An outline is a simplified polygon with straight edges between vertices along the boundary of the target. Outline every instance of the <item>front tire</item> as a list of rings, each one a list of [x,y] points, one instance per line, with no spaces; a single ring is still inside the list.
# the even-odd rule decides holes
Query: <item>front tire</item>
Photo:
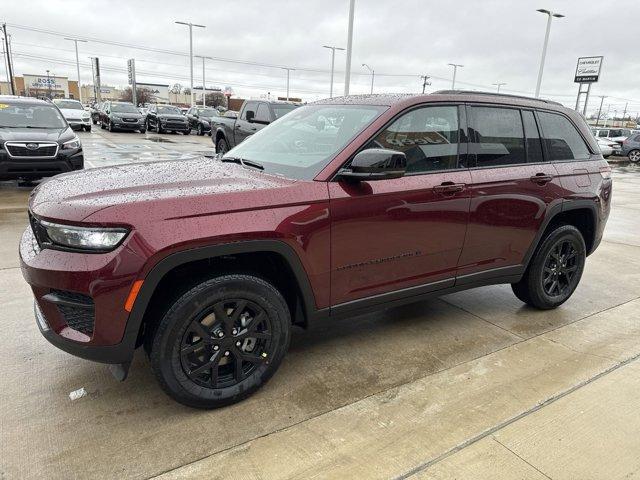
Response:
[[[222,154],[224,155],[229,149],[226,140],[223,138],[221,138],[217,141],[216,146],[216,153]]]
[[[204,129],[202,125],[203,124],[199,124],[197,128],[197,135],[199,136],[203,136],[204,134]]]
[[[163,390],[175,400],[185,405],[198,408],[215,408],[238,402],[252,394],[266,382],[277,370],[289,346],[291,323],[290,313],[283,297],[271,284],[257,277],[246,275],[226,275],[210,279],[197,285],[182,295],[169,309],[160,321],[152,338],[150,358],[153,371]]]
[[[586,257],[586,248],[584,240],[579,230],[571,225],[560,225],[548,234],[537,249],[522,279],[517,283],[512,284],[512,289],[517,298],[532,307],[544,310],[556,308],[570,298],[577,286],[583,273]]]
[[[628,157],[630,161],[636,163],[640,161],[640,150],[633,150],[629,152]]]

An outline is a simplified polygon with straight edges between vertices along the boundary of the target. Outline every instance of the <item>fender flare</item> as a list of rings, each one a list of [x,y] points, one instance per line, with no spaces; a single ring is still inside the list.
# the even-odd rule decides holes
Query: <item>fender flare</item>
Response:
[[[144,316],[152,296],[161,280],[171,271],[177,267],[194,261],[223,256],[245,253],[255,253],[259,252],[274,253],[282,256],[290,267],[300,291],[303,310],[309,320],[317,316],[319,312],[316,306],[314,294],[306,272],[299,257],[293,249],[283,241],[275,240],[250,240],[188,249],[170,254],[156,263],[146,276],[128,319],[123,339],[130,347],[133,353]]]
[[[530,260],[537,249],[546,230],[553,220],[562,213],[574,210],[583,209],[587,209],[591,211],[592,218],[594,225],[594,230],[597,231],[598,225],[598,219],[596,203],[594,200],[588,200],[584,199],[576,200],[565,200],[560,204],[556,205],[550,209],[546,216],[546,217],[536,235],[524,258],[523,263],[524,269],[528,268]],[[589,255],[596,247],[595,243],[591,251],[586,253]]]

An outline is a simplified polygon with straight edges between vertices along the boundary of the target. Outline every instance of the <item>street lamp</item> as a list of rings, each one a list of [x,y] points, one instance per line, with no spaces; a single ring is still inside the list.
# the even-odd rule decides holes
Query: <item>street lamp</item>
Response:
[[[75,46],[76,61],[77,73],[78,88],[79,96],[79,100],[82,104],[83,99],[82,98],[82,93],[80,75],[80,68],[78,50],[78,42],[87,43],[87,41],[85,40],[73,38],[69,38],[65,37],[65,40],[72,41],[74,42]]]
[[[365,63],[363,63],[362,66],[367,68],[371,73],[371,92],[369,93],[373,94],[373,87],[374,83],[375,71],[369,66]]]
[[[497,82],[499,83],[494,83],[491,85],[497,86],[497,93],[501,92],[500,91],[501,86],[506,85],[508,84],[503,82]]]
[[[454,90],[455,90],[455,86],[457,70],[458,66],[459,67],[461,68],[465,66],[460,64],[449,63],[448,65],[453,67],[453,74],[452,85],[451,89]]]
[[[195,57],[203,59],[202,60],[202,97],[203,95],[202,101],[203,107],[206,107],[206,102],[205,97],[206,97],[205,76],[205,60],[208,59],[213,59],[211,56],[194,55]]]
[[[334,73],[335,59],[335,51],[337,50],[344,51],[345,49],[343,48],[332,46],[323,45],[323,48],[331,49],[332,51],[331,62],[331,71],[330,92],[330,98],[332,98],[333,94]]]
[[[550,31],[553,16],[554,17],[563,19],[564,15],[557,13],[555,13],[545,9],[538,9],[537,12],[543,13],[548,15],[548,17],[544,41],[541,59],[536,87],[535,96],[537,98],[539,97],[543,73]]]
[[[290,77],[290,71],[294,71],[295,69],[287,67],[281,67],[282,69],[287,71],[286,93],[286,100],[289,101],[289,95]]]
[[[345,96],[349,95],[349,91],[351,70],[351,59],[352,53],[353,33],[354,13],[355,5],[355,0],[350,0],[350,5],[348,21],[348,37],[347,41],[346,62],[345,72],[344,93]]]
[[[194,24],[190,22],[175,21],[176,25],[177,24],[185,25],[189,27],[189,49],[190,71],[190,86],[191,106],[194,106],[193,78],[193,27],[206,28],[204,25]]]

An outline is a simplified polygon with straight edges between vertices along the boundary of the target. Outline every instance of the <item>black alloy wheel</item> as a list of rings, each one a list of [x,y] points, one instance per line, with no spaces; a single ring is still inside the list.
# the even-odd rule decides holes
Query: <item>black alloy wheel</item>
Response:
[[[202,136],[204,135],[204,129],[202,125],[203,124],[199,124],[197,128],[197,135]]]
[[[242,299],[229,299],[216,303],[200,317],[193,320],[187,328],[182,339],[180,351],[182,368],[187,376],[196,384],[209,388],[220,388],[237,384],[253,373],[258,366],[273,355],[272,329],[269,317],[258,304]]]
[[[556,243],[548,254],[544,266],[542,284],[545,293],[551,297],[564,295],[569,289],[574,288],[577,278],[576,274],[579,268],[578,259],[578,251],[579,247],[573,239],[565,239]]]
[[[215,277],[198,284],[184,293],[172,303],[155,328],[146,334],[145,347],[150,357],[152,368],[163,390],[178,402],[197,408],[214,408],[237,402],[250,395],[259,388],[275,373],[289,347],[291,319],[287,304],[278,290],[265,280],[249,275],[234,274]]]
[[[160,124],[160,120],[158,119],[156,119],[155,132],[158,134],[162,134],[163,132],[163,130]]]
[[[584,269],[586,258],[586,248],[583,236],[577,228],[571,225],[556,225],[552,230],[548,231],[537,248],[521,280],[511,285],[513,291],[517,298],[531,306],[540,309],[549,309],[556,308],[570,298],[577,287]]]

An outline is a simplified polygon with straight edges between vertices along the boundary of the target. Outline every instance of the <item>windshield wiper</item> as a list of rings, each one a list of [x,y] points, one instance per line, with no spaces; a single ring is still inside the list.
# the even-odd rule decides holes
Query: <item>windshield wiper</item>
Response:
[[[264,170],[264,166],[257,162],[240,158],[241,157],[222,157],[221,160],[222,162],[237,163],[243,166],[248,166],[256,168],[260,170]]]

